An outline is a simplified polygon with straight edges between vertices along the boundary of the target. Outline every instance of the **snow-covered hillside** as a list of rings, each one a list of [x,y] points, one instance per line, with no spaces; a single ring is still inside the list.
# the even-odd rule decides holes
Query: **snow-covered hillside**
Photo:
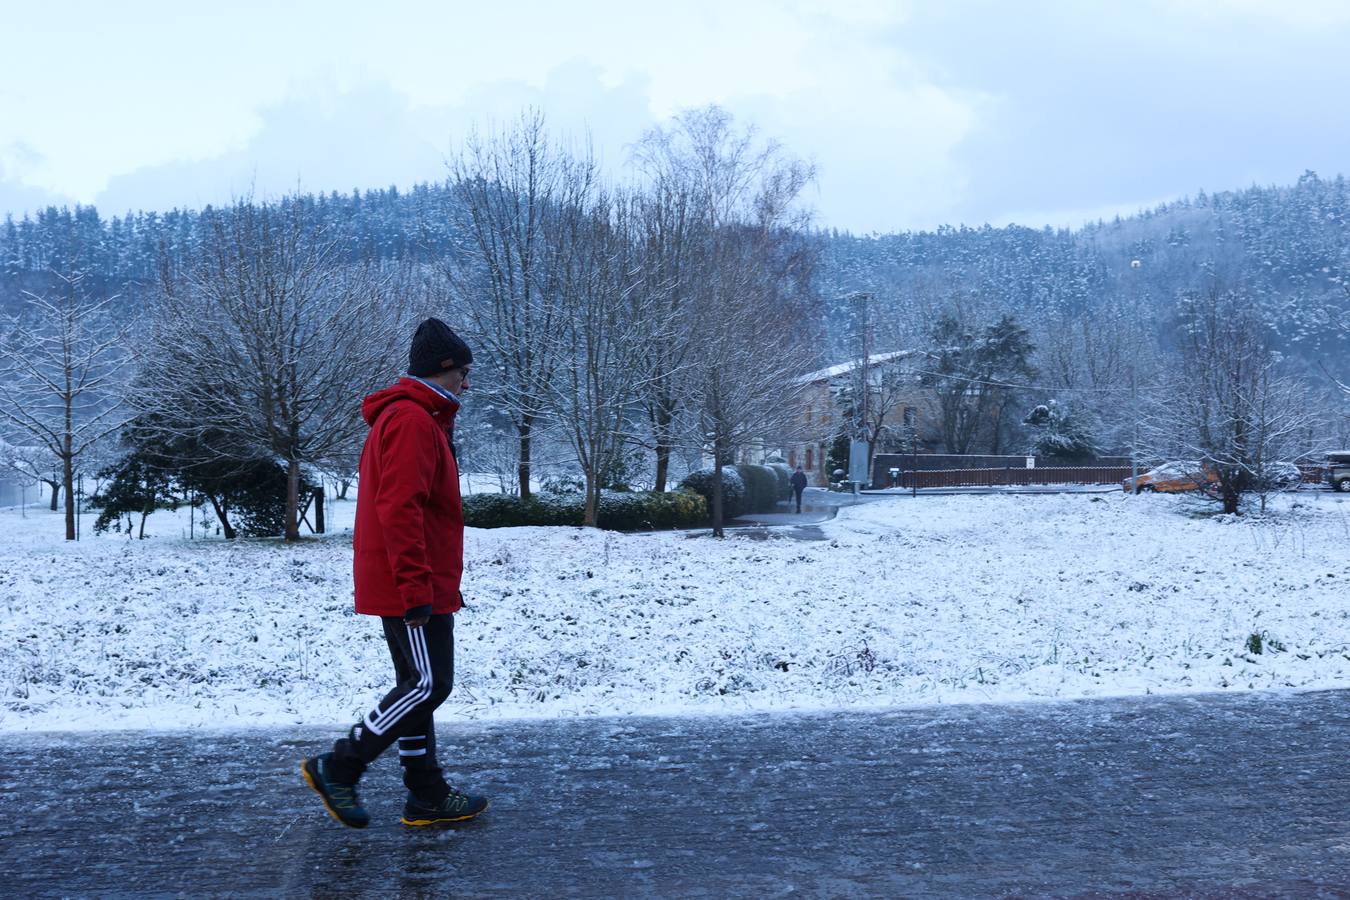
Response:
[[[1104,495],[890,497],[849,511],[823,526],[824,542],[654,534],[623,535],[577,529],[469,530],[465,610],[457,619],[457,684],[444,713],[476,717],[831,707],[861,704],[921,704],[1133,693],[1350,686],[1350,501],[1311,490],[1283,500],[1269,519],[1207,517],[1183,497]],[[0,729],[226,726],[250,723],[337,723],[353,720],[387,688],[392,671],[377,621],[350,613],[350,534],[343,532],[289,547],[272,542],[186,541],[186,517],[156,512],[144,542],[111,535],[65,544],[58,515],[31,510],[0,510]],[[336,504],[329,521],[350,524],[352,504]]]

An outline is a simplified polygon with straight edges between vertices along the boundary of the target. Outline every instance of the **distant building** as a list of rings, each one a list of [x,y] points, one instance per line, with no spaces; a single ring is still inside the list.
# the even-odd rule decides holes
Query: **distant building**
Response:
[[[827,464],[830,444],[841,431],[851,424],[847,418],[853,395],[860,394],[862,359],[834,365],[802,376],[793,385],[787,401],[799,408],[798,426],[782,445],[781,454],[789,466],[802,465],[812,485],[821,486],[832,481]],[[913,447],[916,441],[920,452],[929,452],[936,444],[933,409],[934,396],[932,390],[922,385],[917,371],[927,357],[921,351],[901,350],[870,356],[867,360],[868,401],[882,407],[883,437],[878,441],[877,452]],[[869,418],[875,421],[878,414],[876,406],[872,406]]]

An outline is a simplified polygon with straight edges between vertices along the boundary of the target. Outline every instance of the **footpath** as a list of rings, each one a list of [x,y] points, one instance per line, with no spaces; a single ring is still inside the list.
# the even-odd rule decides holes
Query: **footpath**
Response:
[[[325,745],[336,729],[215,733],[12,734],[0,735],[0,882],[9,896],[122,896],[879,897],[1054,896],[1343,897],[1350,893],[1350,791],[1345,761],[1350,741],[1350,694],[1325,692],[1293,695],[1241,694],[844,713],[440,723],[441,755],[465,786],[489,795],[493,806],[481,820],[448,830],[407,829],[397,823],[402,799],[396,760],[385,757],[367,774],[363,793],[375,821],[365,832],[343,829],[330,820],[298,778],[299,759]]]

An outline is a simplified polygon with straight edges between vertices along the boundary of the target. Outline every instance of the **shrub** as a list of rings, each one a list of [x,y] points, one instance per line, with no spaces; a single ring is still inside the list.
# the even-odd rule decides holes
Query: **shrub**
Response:
[[[778,498],[781,499],[789,498],[791,494],[791,481],[792,469],[787,464],[779,461],[769,463],[768,468],[772,470],[778,481]]]
[[[780,491],[777,476],[770,467],[758,465],[743,465],[735,467],[746,486],[746,507],[749,512],[765,512],[773,510],[783,495]]]
[[[643,492],[602,492],[597,520],[598,526],[609,530],[628,531],[699,526],[708,518],[706,501],[697,494],[678,490],[667,493]],[[524,501],[514,495],[494,494],[475,494],[463,498],[465,525],[482,528],[532,526],[581,526],[584,519],[584,497],[580,494],[541,494]]]
[[[723,497],[725,518],[733,518],[747,511],[747,492],[745,483],[735,466],[723,466]],[[713,491],[715,471],[712,467],[706,467],[690,473],[679,485],[680,489],[699,494],[704,498],[710,515],[713,508]]]
[[[496,493],[475,493],[462,498],[462,507],[465,524],[472,527],[490,528],[515,526],[521,523],[524,513],[523,506],[519,498],[511,495]]]
[[[1095,458],[1098,452],[1089,415],[1070,406],[1061,405],[1052,400],[1048,404],[1038,405],[1028,415],[1022,423],[1036,429],[1037,433],[1028,453],[1048,460],[1055,464],[1086,464]]]
[[[691,527],[703,524],[709,520],[710,512],[706,500],[699,494],[683,490],[677,490],[653,496],[660,497],[668,518],[668,527]]]
[[[568,474],[553,474],[543,478],[541,488],[542,493],[559,495],[563,494],[582,493],[585,489],[585,482],[574,475]]]
[[[623,531],[693,527],[704,523],[707,518],[707,504],[701,496],[687,491],[677,490],[668,493],[650,492],[604,492],[601,497],[597,524],[604,529]]]
[[[465,525],[482,528],[515,527],[531,525],[582,525],[584,513],[584,498],[579,494],[543,494],[524,500],[514,495],[498,494],[472,494],[463,499]]]

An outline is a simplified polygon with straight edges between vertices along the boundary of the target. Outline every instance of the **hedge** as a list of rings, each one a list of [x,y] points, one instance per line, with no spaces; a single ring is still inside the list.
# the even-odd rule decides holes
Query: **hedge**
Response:
[[[724,518],[734,518],[748,513],[773,511],[790,492],[790,471],[786,465],[779,464],[771,466],[741,465],[723,467]],[[680,484],[681,489],[695,492],[704,496],[711,511],[715,469],[708,467],[691,472]]]
[[[472,494],[463,498],[464,524],[474,527],[490,528],[535,525],[582,525],[584,511],[582,496],[578,494],[550,494],[538,495],[527,500],[509,494]]]
[[[771,468],[761,465],[740,465],[737,470],[746,485],[747,495],[747,507],[749,512],[765,512],[772,511],[783,496],[779,489],[778,478]]]
[[[619,492],[602,494],[597,524],[604,529],[623,531],[695,527],[704,523],[709,517],[707,503],[701,495],[682,490],[666,492]]]
[[[736,466],[724,466],[722,470],[723,492],[723,510],[724,518],[734,518],[749,511],[746,485]],[[679,485],[680,489],[699,494],[704,498],[710,515],[714,505],[713,492],[715,471],[711,466],[691,472]]]
[[[666,493],[646,492],[601,492],[598,526],[610,530],[628,531],[699,526],[708,519],[707,505],[701,496],[678,490]],[[515,495],[497,494],[475,494],[464,497],[463,506],[466,526],[483,528],[512,527],[538,525],[582,526],[584,518],[585,495],[578,493],[538,494],[525,501]]]

